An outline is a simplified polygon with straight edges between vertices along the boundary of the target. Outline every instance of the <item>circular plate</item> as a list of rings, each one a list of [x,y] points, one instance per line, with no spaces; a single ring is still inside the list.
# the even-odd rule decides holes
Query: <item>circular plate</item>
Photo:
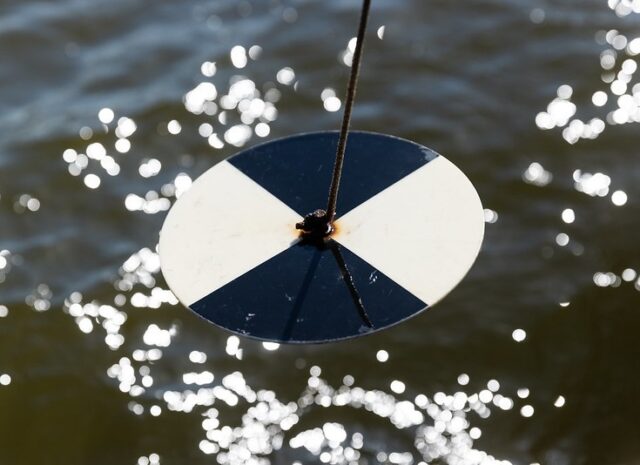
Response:
[[[307,213],[326,206],[338,137],[338,132],[320,132],[293,136],[254,147],[227,159],[205,172],[175,204],[168,214],[161,233],[159,250],[163,275],[178,299],[201,317],[234,333],[263,340],[293,343],[317,343],[360,336],[394,325],[437,303],[461,281],[479,253],[484,231],[483,207],[472,184],[456,166],[433,151],[415,143],[386,135],[352,131],[349,136],[337,207],[335,231],[322,246],[301,243],[295,224]]]

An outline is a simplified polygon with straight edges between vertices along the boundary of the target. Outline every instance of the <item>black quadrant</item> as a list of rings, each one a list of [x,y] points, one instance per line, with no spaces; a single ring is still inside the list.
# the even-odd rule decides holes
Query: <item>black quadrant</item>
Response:
[[[320,132],[300,135],[277,140],[257,146],[232,157],[228,161],[302,216],[315,210],[326,208],[328,194],[338,140],[339,132]],[[435,158],[438,154],[413,142],[382,134],[354,131],[349,134],[337,206],[337,217],[341,216]]]
[[[401,321],[425,309],[427,305],[376,269],[344,247],[332,242],[338,247],[370,322],[365,320],[334,254],[329,247],[298,244],[288,249],[190,306],[192,310],[213,323],[240,335],[281,342],[303,343],[312,342],[324,342],[353,337],[384,328]]]

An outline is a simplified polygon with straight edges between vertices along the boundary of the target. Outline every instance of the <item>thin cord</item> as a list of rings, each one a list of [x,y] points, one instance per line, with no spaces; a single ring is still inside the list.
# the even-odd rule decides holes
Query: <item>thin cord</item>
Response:
[[[336,260],[342,275],[343,279],[346,284],[359,313],[360,317],[367,327],[372,328],[374,327],[367,313],[360,296],[356,288],[353,278],[348,269],[345,261],[340,251],[339,246],[335,241],[330,240],[328,244]]]
[[[357,36],[357,40],[355,49],[345,103],[341,130],[338,145],[329,195],[326,217],[331,224],[335,216],[338,192],[343,166],[346,147],[352,111],[355,98],[366,29],[370,8],[371,0],[363,0],[362,8]]]

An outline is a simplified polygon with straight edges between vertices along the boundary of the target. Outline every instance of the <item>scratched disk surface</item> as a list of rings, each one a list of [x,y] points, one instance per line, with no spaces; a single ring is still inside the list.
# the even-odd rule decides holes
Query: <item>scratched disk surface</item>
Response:
[[[260,145],[228,158],[205,172],[170,210],[161,232],[159,249],[163,276],[179,300],[201,317],[236,334],[271,341],[295,343],[325,342],[364,335],[396,324],[434,305],[460,282],[474,262],[480,248],[484,231],[483,211],[479,197],[469,179],[451,162],[429,149],[409,141],[376,133],[352,132],[349,136],[338,201],[335,232],[322,245],[301,243],[295,223],[317,208],[325,208],[338,138],[337,131],[297,135]]]

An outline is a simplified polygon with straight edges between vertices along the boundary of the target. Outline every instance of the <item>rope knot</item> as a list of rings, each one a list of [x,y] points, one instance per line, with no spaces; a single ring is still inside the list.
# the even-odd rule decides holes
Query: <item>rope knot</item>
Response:
[[[296,229],[301,230],[304,236],[310,238],[320,238],[328,236],[333,231],[333,227],[326,211],[321,209],[318,209],[306,215],[302,221],[296,224]]]

